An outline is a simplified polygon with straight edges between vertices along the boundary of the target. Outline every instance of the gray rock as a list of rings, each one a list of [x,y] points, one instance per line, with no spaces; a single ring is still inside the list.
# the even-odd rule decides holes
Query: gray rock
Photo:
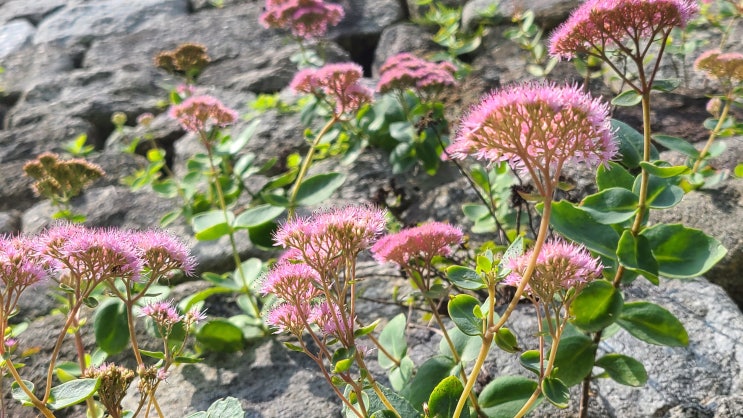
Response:
[[[20,232],[21,228],[21,211],[6,211],[0,212],[0,235],[11,235]]]
[[[83,133],[93,136],[94,127],[86,121],[78,118],[68,118],[45,114],[40,106],[34,109],[38,113],[28,114],[28,118],[23,120],[26,125],[6,130],[0,130],[0,162],[6,162],[18,160],[29,160],[34,158],[39,154],[45,151],[61,152],[64,143]],[[22,173],[12,173],[13,177]],[[3,171],[7,168],[3,167]]]
[[[0,26],[0,58],[4,57],[15,51],[20,49],[29,44],[36,29],[28,21],[22,20],[15,20]]]
[[[405,18],[406,12],[399,1],[393,0],[379,0],[375,1],[355,0],[347,0],[341,3],[344,6],[345,16],[336,27],[330,28],[328,35],[332,38],[339,38],[373,36],[378,37],[384,28]]]
[[[66,44],[79,42],[86,43],[98,38],[115,34],[129,33],[135,31],[144,24],[155,24],[168,25],[173,16],[188,14],[188,0],[132,0],[125,3],[114,0],[104,0],[99,2],[77,4],[66,7],[41,22],[34,38],[34,44],[54,42]]]
[[[22,160],[0,163],[0,210],[4,211],[15,210],[23,211],[36,203],[38,199],[31,190],[32,181],[33,180],[23,175],[23,166],[26,161]]]
[[[19,98],[29,87],[43,82],[48,79],[57,75],[66,74],[75,68],[83,50],[79,47],[72,47],[68,48],[45,44],[47,45],[33,45],[0,58],[0,65],[4,67],[5,71],[2,75],[2,82],[4,93],[11,97]]]
[[[569,16],[570,12],[581,3],[576,0],[552,0],[548,1],[538,0],[507,0],[503,1],[489,0],[472,0],[464,6],[462,14],[462,23],[464,28],[474,28],[478,24],[480,19],[479,15],[497,5],[497,15],[509,21],[514,17],[527,10],[532,10],[535,15],[535,21],[544,27],[551,28],[555,26]]]
[[[41,20],[53,13],[63,8],[63,7],[81,3],[81,0],[38,0],[33,2],[24,0],[8,0],[0,9],[1,20],[8,21],[18,19],[28,19],[35,27],[39,24]]]

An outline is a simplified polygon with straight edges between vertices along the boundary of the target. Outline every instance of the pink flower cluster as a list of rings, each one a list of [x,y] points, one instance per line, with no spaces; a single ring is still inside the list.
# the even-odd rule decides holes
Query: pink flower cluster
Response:
[[[581,288],[589,282],[600,277],[604,268],[597,258],[592,257],[585,247],[576,245],[562,240],[557,239],[545,242],[536,260],[536,268],[526,288],[527,292],[546,301],[551,301],[556,293],[573,288]],[[509,260],[508,266],[512,271],[502,283],[515,287],[519,286],[533,254],[533,250]]]
[[[345,344],[353,340],[354,314],[344,308],[349,277],[340,277],[339,269],[346,274],[359,252],[370,247],[383,231],[386,223],[384,211],[365,206],[351,206],[317,213],[307,218],[296,218],[282,225],[276,233],[274,239],[277,244],[287,249],[286,253],[265,277],[260,291],[264,294],[275,294],[280,302],[266,314],[266,324],[277,328],[277,332],[288,332],[299,337],[312,324],[317,325],[324,334],[335,337]]]
[[[267,28],[289,29],[294,36],[305,39],[311,39],[321,37],[325,35],[329,26],[336,26],[344,16],[344,9],[339,5],[326,3],[322,0],[267,0],[264,13],[259,18],[260,23]]]
[[[197,133],[203,133],[215,126],[223,127],[234,124],[237,120],[238,116],[237,112],[224,106],[219,100],[211,96],[205,95],[193,96],[188,98],[180,104],[172,106],[169,111],[170,117],[177,120],[186,131]]]
[[[703,52],[694,62],[694,68],[698,71],[704,72],[712,78],[717,79],[726,84],[743,81],[743,54],[735,52],[729,53],[723,53],[718,49],[714,49]]]
[[[652,42],[656,35],[669,32],[673,27],[679,26],[683,27],[697,11],[698,7],[695,0],[588,0],[575,10],[569,18],[553,32],[550,38],[550,54],[567,60],[581,53],[594,53],[613,46],[619,46],[622,41],[629,38],[637,49],[641,49],[638,43],[641,38],[650,37]],[[644,51],[635,51],[640,56],[644,56]]]
[[[355,112],[363,105],[372,101],[374,92],[358,83],[363,75],[363,69],[355,63],[336,63],[326,65],[318,69],[310,68],[299,71],[290,83],[290,88],[296,92],[313,94],[335,104],[335,111],[337,115],[347,112]]]
[[[451,63],[446,61],[435,63],[421,59],[410,53],[401,53],[387,59],[380,69],[380,79],[376,89],[381,93],[386,93],[395,90],[404,90],[410,88],[425,92],[436,92],[445,87],[451,87],[457,85],[454,76],[456,69]]]
[[[140,316],[151,318],[156,325],[167,334],[168,334],[174,325],[182,321],[188,330],[194,325],[206,319],[205,313],[195,308],[183,315],[180,314],[176,308],[173,300],[169,301],[157,301],[149,303],[140,310]]]
[[[542,195],[552,189],[557,182],[562,168],[566,162],[581,162],[593,167],[608,162],[617,154],[618,148],[611,129],[608,106],[575,86],[561,86],[534,83],[509,86],[493,93],[472,109],[462,121],[456,137],[447,150],[450,157],[462,159],[471,154],[478,158],[491,162],[507,161],[519,171],[529,173]]]
[[[380,239],[371,249],[375,259],[381,262],[392,262],[404,268],[412,259],[421,259],[428,264],[434,256],[447,256],[451,254],[452,246],[460,244],[463,238],[463,232],[458,227],[438,222],[432,222],[420,226],[404,229],[397,233],[388,235]]]

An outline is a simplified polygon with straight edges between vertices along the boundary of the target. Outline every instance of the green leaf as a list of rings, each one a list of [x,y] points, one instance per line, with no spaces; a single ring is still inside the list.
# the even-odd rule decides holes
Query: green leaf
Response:
[[[586,335],[580,334],[571,336],[562,337],[559,343],[555,359],[555,365],[556,369],[553,373],[553,377],[557,378],[567,386],[573,386],[580,383],[592,370],[597,347],[591,338]]]
[[[284,212],[285,208],[268,204],[264,204],[246,210],[236,217],[233,224],[235,229],[246,229],[260,225],[275,219]]]
[[[354,333],[354,337],[358,338],[362,336],[367,335],[373,332],[376,328],[380,321],[380,319],[377,319],[372,323],[368,325],[361,328],[355,330]]]
[[[453,369],[456,365],[450,357],[438,355],[430,358],[421,365],[413,378],[405,386],[400,392],[400,395],[407,399],[419,412],[423,413],[423,404],[427,402],[433,390],[437,384],[445,378],[451,375]]]
[[[402,121],[400,122],[396,122],[390,123],[389,128],[389,132],[391,137],[401,142],[406,143],[413,143],[417,137],[414,126],[410,122],[406,121]]]
[[[478,402],[481,408],[486,415],[491,418],[513,418],[526,403],[537,388],[537,382],[521,376],[503,376],[495,379],[485,386],[478,397]],[[530,410],[532,410],[542,401],[541,397],[534,404]]]
[[[378,338],[379,342],[394,358],[390,359],[382,350],[378,350],[378,364],[385,369],[393,367],[406,355],[407,349],[407,342],[405,337],[406,321],[405,315],[401,313],[396,316],[387,323]]]
[[[235,352],[243,348],[244,344],[243,335],[241,329],[225,319],[212,319],[207,321],[204,325],[199,328],[196,334],[196,340],[207,349],[219,352]]]
[[[638,387],[643,386],[647,382],[648,376],[643,364],[634,358],[619,354],[614,353],[603,356],[596,361],[596,365],[604,369],[610,377],[618,383],[629,386]]]
[[[680,321],[671,313],[665,309],[653,303],[649,302],[640,301],[638,302],[625,303],[622,314],[617,321],[618,325],[630,333],[634,337],[651,344],[679,347],[687,346],[689,341],[687,333]]]
[[[261,225],[249,228],[248,233],[251,242],[260,248],[267,249],[274,249],[273,233],[278,229],[278,225],[275,221],[270,221]]]
[[[474,309],[480,305],[479,301],[475,298],[469,295],[464,294],[460,294],[451,298],[448,304],[448,309],[450,317],[457,327],[464,333],[468,335],[475,336],[482,335],[483,321],[474,314]]]
[[[615,259],[615,253],[619,238],[618,234],[612,227],[596,222],[588,213],[575,206],[571,202],[563,201],[552,203],[552,215],[550,218],[550,223],[554,228],[558,232],[569,239],[581,243],[591,250],[607,257],[611,259]]]
[[[669,181],[669,180],[658,177],[651,174],[649,177],[647,194],[647,198],[646,202],[650,208],[657,209],[663,209],[672,207],[680,203],[684,195],[684,190]],[[638,176],[632,190],[639,195],[641,184],[641,176]]]
[[[628,107],[634,106],[641,102],[642,98],[640,94],[633,90],[628,90],[621,93],[615,97],[611,100],[611,104],[615,106]]]
[[[587,285],[576,297],[570,306],[570,313],[572,317],[571,323],[584,330],[591,332],[596,332],[608,326],[616,321],[622,311],[623,301],[622,295],[610,282],[603,280],[596,280]]]
[[[230,155],[236,155],[240,151],[244,149],[255,133],[260,123],[260,119],[252,120],[249,125],[244,128],[237,137],[217,146],[218,152],[222,153],[226,153]]]
[[[432,418],[447,418],[452,417],[459,399],[464,389],[462,382],[455,376],[449,376],[441,381],[432,392],[428,402],[429,416]],[[469,408],[465,407],[459,417],[469,417]]]
[[[415,365],[409,356],[405,355],[400,362],[400,366],[393,367],[388,374],[388,378],[393,389],[398,392],[403,388],[413,375],[415,370]]]
[[[615,187],[620,187],[631,191],[635,178],[623,167],[617,163],[613,162],[609,162],[607,167],[603,165],[600,165],[597,170],[596,180],[599,190],[603,190]]]
[[[581,209],[589,213],[594,220],[600,223],[609,225],[621,223],[633,217],[637,210],[639,202],[639,197],[631,191],[624,188],[608,188],[600,192],[586,197],[582,202]]]
[[[479,204],[468,203],[462,205],[462,210],[465,216],[466,217],[473,222],[476,221],[482,220],[491,216],[490,212],[486,206]]]
[[[643,230],[640,235],[648,239],[649,244],[658,263],[658,274],[670,278],[693,278],[704,274],[726,255],[727,251],[718,240],[697,229],[687,228],[680,224],[659,224]]]
[[[140,349],[140,353],[145,356],[156,359],[163,360],[165,359],[165,355],[163,352],[153,351],[146,350]]]
[[[621,164],[630,169],[638,167],[640,162],[642,159],[644,138],[642,134],[625,123],[615,119],[611,119],[611,125],[619,142],[619,152],[622,157]]]
[[[681,84],[681,80],[675,78],[673,79],[657,79],[652,81],[651,89],[663,92],[670,92],[678,88]]]
[[[514,353],[520,351],[516,337],[509,329],[505,327],[499,328],[494,337],[494,340],[497,346],[503,350],[510,353]]]
[[[301,206],[306,206],[315,205],[320,203],[327,199],[344,183],[346,176],[340,173],[331,172],[329,173],[319,174],[305,179],[300,185],[296,195],[296,199],[294,203]]]
[[[524,244],[523,235],[518,235],[509,246],[502,256],[499,264],[498,273],[498,277],[501,278],[505,277],[511,271],[507,266],[510,259],[520,256],[524,253]]]
[[[479,352],[482,342],[482,337],[466,335],[456,327],[453,327],[447,330],[447,331],[452,342],[462,362],[466,363],[475,360]],[[446,340],[442,338],[439,345],[439,352],[444,355],[450,358],[453,358],[451,350]]]
[[[640,166],[645,169],[649,173],[660,178],[670,178],[674,177],[691,172],[690,168],[686,166],[664,166],[658,165],[662,162],[658,161],[654,163],[649,163],[644,161],[640,162]]]
[[[21,402],[23,406],[33,406],[31,399],[21,388],[17,381],[13,381],[11,384],[11,396],[15,399]],[[23,384],[32,392],[34,391],[34,385],[31,381],[23,380]]]
[[[165,227],[169,225],[175,221],[180,217],[183,212],[183,209],[177,209],[167,213],[160,218],[159,225],[164,228]]]
[[[94,332],[96,340],[96,344],[109,355],[117,354],[126,348],[130,339],[126,308],[124,302],[119,299],[114,298],[110,298],[101,303],[95,312],[93,319]]]
[[[659,284],[658,273],[658,263],[653,255],[651,245],[645,236],[640,235],[636,237],[632,235],[631,231],[625,230],[621,236],[617,250],[617,257],[620,264],[630,270],[641,274],[654,284]]]
[[[370,418],[397,418],[398,416],[396,413],[390,410],[377,410],[379,411],[375,411],[371,416],[370,414]]]
[[[740,177],[738,178],[743,178],[743,163],[736,165],[735,169],[734,167],[734,172],[735,176]]]
[[[550,403],[561,409],[564,409],[568,407],[569,397],[569,389],[559,378],[546,377],[542,382],[541,388],[544,395]]]
[[[529,350],[523,352],[519,357],[519,364],[526,369],[538,375],[541,373],[542,367],[540,367],[540,354],[538,350]],[[547,361],[545,358],[543,365],[547,366],[546,365]]]
[[[655,134],[651,138],[659,144],[671,150],[679,152],[692,159],[697,159],[699,156],[699,151],[688,141],[682,138],[659,134]]]
[[[228,210],[227,215],[227,220],[225,220],[225,214],[220,210],[212,210],[196,214],[192,220],[192,226],[195,234],[195,238],[200,241],[205,241],[214,240],[230,233],[232,224],[234,223],[234,214]]]
[[[474,270],[461,266],[454,265],[456,266],[451,266],[446,270],[447,278],[456,286],[462,289],[473,290],[478,290],[486,287],[481,276]]]
[[[393,407],[397,410],[401,417],[417,417],[419,415],[415,408],[405,399],[389,388],[378,383],[378,386],[380,390],[385,396]],[[368,389],[363,392],[364,401],[366,401],[368,413],[372,414],[378,411],[385,411],[387,408],[381,401],[378,395],[372,389]],[[356,402],[354,398],[353,402]]]
[[[86,379],[79,379],[61,384],[51,388],[50,397],[47,404],[50,409],[55,410],[59,410],[84,401],[93,395],[100,385],[100,380],[88,378]]]

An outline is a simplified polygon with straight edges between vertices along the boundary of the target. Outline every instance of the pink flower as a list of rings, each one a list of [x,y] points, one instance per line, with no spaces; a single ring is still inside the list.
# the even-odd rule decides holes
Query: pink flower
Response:
[[[435,256],[446,256],[451,254],[451,246],[461,244],[463,237],[463,233],[458,227],[438,222],[432,222],[416,227],[405,229],[397,233],[388,235],[380,239],[371,249],[375,259],[381,262],[392,262],[402,266],[407,265],[411,259],[419,258],[429,262]]]
[[[133,245],[141,252],[140,256],[143,260],[145,267],[158,275],[162,275],[175,270],[181,270],[187,275],[193,274],[196,262],[194,258],[190,256],[190,251],[180,240],[171,234],[163,231],[146,231],[132,234]]]
[[[339,5],[326,3],[321,0],[267,0],[264,13],[259,18],[260,23],[267,28],[278,28],[291,30],[292,34],[298,38],[309,39],[320,37],[326,34],[328,27],[337,25],[344,16],[344,9]]]
[[[185,325],[187,329],[194,325],[204,321],[207,317],[206,312],[202,311],[197,308],[192,308],[183,316],[183,320]]]
[[[554,31],[550,38],[550,54],[565,59],[570,59],[581,53],[594,53],[618,45],[627,38],[631,39],[630,48],[646,49],[639,44],[640,38],[650,38],[651,43],[658,34],[667,34],[675,26],[684,26],[698,9],[696,1],[692,0],[588,0],[576,9],[568,19]],[[634,51],[640,56],[644,56],[644,51]]]
[[[472,109],[461,122],[459,130],[452,144],[447,149],[447,153],[454,158],[462,159],[471,154],[477,158],[492,162],[508,161],[513,167],[524,173],[529,173],[541,194],[547,193],[557,184],[562,167],[568,162],[582,162],[591,167],[606,163],[614,157],[618,149],[611,130],[608,106],[575,86],[557,86],[553,84],[535,83],[509,86],[493,93]]]
[[[132,242],[132,236],[129,232],[113,229],[91,229],[72,235],[59,249],[58,259],[66,269],[62,273],[68,272],[77,280],[99,283],[107,279],[120,278],[127,280],[138,280],[143,264]]]
[[[287,303],[280,304],[271,309],[266,315],[265,320],[266,324],[277,329],[276,333],[288,332],[299,337],[305,328],[305,323],[311,315],[311,308],[308,302],[297,306]]]
[[[273,294],[285,300],[294,302],[310,300],[320,295],[314,283],[320,283],[320,275],[313,269],[305,264],[297,264],[286,262],[278,262],[266,275],[261,288],[261,293],[265,295],[269,294]]]
[[[0,308],[0,316],[10,315],[15,308],[19,296],[29,287],[45,281],[47,277],[47,273],[36,253],[32,240],[25,237],[12,238],[0,235],[0,300],[2,304]],[[2,320],[8,320],[5,316]]]
[[[341,256],[355,258],[358,253],[372,245],[383,231],[386,225],[385,212],[368,206],[349,206],[316,213],[310,217],[304,218],[298,217],[280,226],[274,237],[274,241],[280,246],[287,248],[294,248],[301,251],[303,261],[312,268],[321,274],[336,267],[340,261]]]
[[[190,97],[180,104],[171,107],[169,113],[172,118],[177,120],[186,131],[197,133],[206,131],[213,126],[217,126],[224,127],[233,124],[237,121],[238,116],[237,112],[224,106],[218,99],[206,95]]]
[[[140,316],[144,316],[149,317],[159,326],[166,329],[170,329],[174,325],[182,320],[184,318],[177,311],[174,305],[173,301],[160,301],[156,302],[153,302],[143,307],[140,312]]]
[[[325,335],[337,337],[342,341],[347,341],[349,337],[353,334],[353,327],[355,318],[347,318],[336,305],[324,301],[313,307],[309,320],[320,328]]]
[[[395,90],[403,90],[411,88],[426,92],[436,92],[442,88],[456,86],[456,81],[453,76],[457,69],[449,62],[434,63],[419,58],[409,53],[401,53],[387,59],[380,69],[380,79],[376,89],[381,93],[386,93]]]
[[[565,291],[571,288],[581,288],[589,282],[600,277],[603,269],[599,259],[592,257],[585,247],[566,242],[560,239],[545,242],[536,260],[536,268],[527,286],[526,291],[544,300],[550,301],[557,292]],[[526,270],[534,250],[509,260],[508,265],[512,272],[502,283],[517,287],[521,282],[523,274]]]
[[[305,69],[298,72],[290,83],[290,87],[296,92],[313,94],[324,98],[335,104],[335,112],[339,115],[345,112],[353,112],[357,110],[364,104],[371,102],[373,98],[373,91],[357,83],[363,77],[363,69],[355,63],[336,63],[326,65],[318,69]]]

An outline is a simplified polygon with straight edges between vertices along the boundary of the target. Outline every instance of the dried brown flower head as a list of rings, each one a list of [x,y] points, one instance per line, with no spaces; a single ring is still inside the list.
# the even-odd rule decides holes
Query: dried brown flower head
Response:
[[[185,43],[180,45],[176,49],[169,51],[163,51],[155,56],[155,66],[164,70],[171,74],[184,75],[190,79],[195,79],[209,63],[210,59],[207,53],[207,49],[204,45],[192,43]]]

